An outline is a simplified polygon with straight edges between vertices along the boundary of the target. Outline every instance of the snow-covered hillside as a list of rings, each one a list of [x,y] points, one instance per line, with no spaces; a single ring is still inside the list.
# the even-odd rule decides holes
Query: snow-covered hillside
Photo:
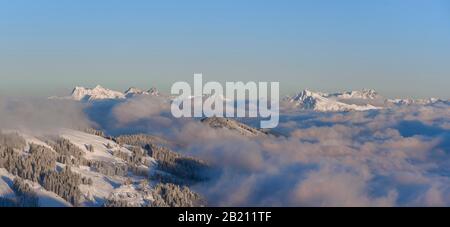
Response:
[[[41,136],[37,137],[15,131],[0,132],[0,205],[25,206],[177,206],[202,205],[196,201],[186,199],[187,195],[200,201],[201,197],[183,186],[171,185],[170,182],[191,182],[185,168],[189,168],[194,175],[195,168],[188,166],[178,166],[180,161],[186,159],[193,163],[200,161],[177,154],[169,149],[149,142],[144,146],[137,146],[132,144],[144,144],[147,137],[129,136],[118,138],[119,141],[127,141],[131,144],[118,144],[114,140],[76,130],[66,129],[61,129],[57,135]],[[162,197],[156,189],[167,188],[177,191],[173,196],[179,196],[184,199]],[[66,187],[71,187],[70,192],[64,191]],[[45,170],[51,172],[39,172],[39,169]],[[52,185],[61,183],[62,185]]]
[[[226,129],[240,133],[241,135],[248,136],[262,136],[268,134],[258,129],[254,128],[242,123],[232,119],[226,118],[214,117],[210,117],[212,118],[206,118],[202,119],[202,123],[203,123],[213,128],[221,128]]]
[[[355,91],[349,91],[340,93],[326,94],[323,96],[330,98],[334,97],[338,99],[375,99],[382,98],[382,96],[378,94],[375,90],[371,89],[361,89],[363,90]]]
[[[125,97],[129,98],[141,95],[145,95],[158,96],[160,95],[159,91],[155,88],[152,88],[146,91],[138,88],[132,87],[124,91]]]

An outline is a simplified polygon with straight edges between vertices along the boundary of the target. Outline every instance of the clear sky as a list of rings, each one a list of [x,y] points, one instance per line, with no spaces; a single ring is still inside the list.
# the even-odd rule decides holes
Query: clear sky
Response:
[[[450,0],[291,0],[177,0],[128,0],[0,0],[0,94],[23,95],[48,95],[68,93],[74,85],[93,86],[97,84],[116,89],[123,90],[131,86],[146,88],[155,86],[167,92],[173,82],[181,80],[192,81],[192,73],[203,72],[205,80],[230,81],[280,81],[283,93],[292,93],[305,88],[324,91],[333,91],[366,88],[373,88],[390,97],[436,97],[450,98]]]

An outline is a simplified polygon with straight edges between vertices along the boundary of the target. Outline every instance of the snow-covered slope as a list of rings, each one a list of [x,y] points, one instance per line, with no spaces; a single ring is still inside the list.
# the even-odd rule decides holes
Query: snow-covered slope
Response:
[[[75,87],[71,95],[72,99],[80,101],[83,100],[87,100],[91,101],[93,100],[112,99],[122,99],[126,97],[123,93],[116,91],[104,88],[102,86],[98,85],[95,88]]]
[[[38,206],[106,206],[136,206],[171,205],[170,201],[166,201],[162,197],[157,197],[157,203],[153,196],[158,194],[153,187],[164,185],[168,182],[178,182],[190,180],[195,172],[189,173],[200,167],[198,161],[176,153],[163,145],[153,143],[142,136],[135,136],[131,135],[126,139],[135,145],[130,145],[122,142],[118,143],[111,139],[71,129],[61,129],[55,134],[34,136],[14,130],[2,130],[0,148],[0,163],[8,159],[8,164],[0,169],[0,202],[14,203],[26,206],[21,201],[20,196],[13,184],[14,180],[18,179],[28,185],[34,195],[33,201],[37,201]],[[32,178],[32,174],[45,168],[50,168],[45,173],[37,172],[42,178]],[[161,169],[160,162],[164,162],[171,168]],[[40,163],[38,168],[29,166],[30,163]],[[149,148],[140,145],[140,139],[144,141]],[[182,194],[190,190],[181,192],[180,196],[184,198]],[[65,188],[69,184],[73,184],[69,188]],[[22,165],[17,172],[18,165]],[[76,195],[77,200],[72,200]],[[189,160],[190,166],[185,159]],[[9,145],[11,149],[7,149]]]
[[[330,95],[325,93],[314,92],[307,90],[303,90],[303,91],[294,96],[287,98],[287,101],[302,109],[309,110],[319,111],[323,112],[332,111],[363,111],[377,109],[381,108],[368,104],[363,104],[359,105],[355,104],[349,104],[339,101],[339,98],[343,99],[364,98],[371,98],[375,95],[371,92],[357,92],[339,93]]]
[[[412,105],[428,105],[438,103],[448,103],[448,101],[436,98],[420,99],[413,99],[407,98],[409,99],[387,99],[386,101],[386,105],[390,106],[393,105],[397,106]]]
[[[232,119],[226,118],[216,117],[212,117],[210,118],[206,118],[202,119],[202,123],[203,123],[213,128],[222,128],[227,129],[238,132],[243,135],[246,136],[259,136],[266,135],[266,133],[257,129]]]
[[[52,192],[46,190],[41,186],[37,183],[26,180],[25,182],[30,185],[32,190],[36,195],[38,199],[38,206],[43,207],[71,207],[72,205],[56,194]],[[16,176],[13,175],[3,168],[0,168],[0,197],[12,200],[14,200],[16,197],[15,193],[13,189],[13,182]]]
[[[114,99],[112,100],[131,98],[139,95],[143,95],[160,96],[160,92],[156,88],[152,88],[146,91],[135,87],[131,87],[124,92],[115,91],[110,89],[105,88],[99,85],[93,88],[89,88],[78,86],[74,88],[70,96],[63,97],[59,97],[53,96],[48,99],[61,99],[81,101],[88,101],[103,100]]]
[[[365,89],[358,91],[351,91],[339,93],[332,93],[314,92],[309,90],[305,90],[293,96],[287,96],[284,100],[292,106],[305,110],[312,110],[322,112],[358,111],[376,110],[377,109],[390,108],[398,106],[413,105],[428,105],[440,103],[448,104],[450,101],[436,98],[422,99],[413,99],[409,98],[405,99],[389,99],[385,98],[372,89]]]
[[[349,91],[341,93],[327,94],[324,95],[324,97],[330,98],[334,98],[333,97],[341,100],[348,99],[368,99],[366,100],[382,98],[375,90],[371,89],[361,89],[363,90],[355,91]]]
[[[113,162],[124,162],[121,159],[113,156],[112,153],[113,150],[118,150],[124,153],[131,154],[131,151],[125,148],[120,146],[113,141],[106,139],[102,137],[93,135],[79,131],[66,129],[60,131],[60,136],[70,141],[81,149],[85,152],[85,157],[89,160],[95,160]],[[87,149],[88,146],[92,146],[93,150],[92,152]]]
[[[127,98],[129,98],[134,97],[140,95],[145,95],[158,96],[160,95],[159,91],[155,88],[152,88],[146,91],[138,88],[132,87],[128,89],[124,93]]]

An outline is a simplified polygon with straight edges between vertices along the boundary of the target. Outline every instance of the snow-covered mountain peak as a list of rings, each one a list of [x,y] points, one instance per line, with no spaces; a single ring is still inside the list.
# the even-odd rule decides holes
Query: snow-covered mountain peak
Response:
[[[135,87],[130,87],[130,88],[126,90],[124,94],[125,94],[127,98],[133,97],[137,95],[145,95],[158,96],[160,95],[159,91],[155,88],[153,87],[150,89],[146,91]]]
[[[138,88],[135,87],[131,87],[125,91],[125,94],[127,98],[132,97],[138,95],[146,95],[150,94],[148,92]]]
[[[313,92],[307,89],[304,90],[297,94],[297,99],[304,99],[310,96],[313,96]]]
[[[122,99],[131,98],[137,95],[143,95],[160,96],[160,92],[156,88],[152,87],[152,88],[146,91],[135,87],[131,87],[124,92],[124,93],[105,88],[100,85],[98,85],[93,88],[88,88],[80,86],[76,86],[73,90],[70,96],[66,97],[49,97],[52,99],[69,99],[79,101],[92,101],[96,100],[115,99]]]
[[[85,97],[91,93],[92,92],[88,89],[84,87],[78,86],[76,86],[73,90],[71,96],[73,99],[77,100],[81,100]]]
[[[314,107],[317,102],[317,94],[315,98],[314,95],[314,93],[308,90],[303,90],[301,92],[289,99],[289,102],[294,103],[299,106],[300,106],[305,109],[314,109]]]
[[[368,90],[363,92],[349,92],[344,94],[340,93],[330,95],[326,93],[316,92],[311,91],[306,89],[288,99],[288,102],[293,103],[302,109],[320,111],[324,112],[329,111],[361,111],[375,109],[379,108],[368,104],[359,105],[353,104],[349,104],[339,101],[339,97],[343,96],[350,100],[350,98],[371,97],[369,96],[377,93],[372,90]]]
[[[98,85],[96,87],[92,88],[87,88],[79,86],[76,86],[72,92],[71,97],[72,99],[80,101],[83,100],[88,100],[90,101],[94,100],[113,99],[122,99],[126,97],[123,93],[116,91],[104,88],[102,86]]]
[[[449,101],[437,98],[418,99],[405,98],[407,99],[388,99],[384,102],[388,105],[392,105],[392,104],[397,106],[412,105],[428,105],[438,103],[449,103]]]
[[[145,93],[145,91],[141,89],[135,87],[132,87],[128,88],[125,92],[125,94],[136,93]]]
[[[151,88],[146,92],[149,94],[153,96],[159,96],[160,94],[159,90],[157,88],[153,87]]]
[[[292,101],[304,101],[310,99],[316,98],[320,98],[324,96],[324,94],[319,92],[314,92],[307,89],[306,89],[293,96]]]
[[[376,99],[382,97],[373,89],[361,89],[363,90],[354,91],[350,91],[342,93],[338,93],[330,95],[328,96],[332,97],[335,97],[341,99]]]
[[[96,85],[94,89],[95,90],[103,90],[106,88],[104,88],[100,85]]]

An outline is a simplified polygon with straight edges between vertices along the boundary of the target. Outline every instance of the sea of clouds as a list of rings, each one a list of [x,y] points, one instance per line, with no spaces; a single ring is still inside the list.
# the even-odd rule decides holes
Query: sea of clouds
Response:
[[[211,180],[192,187],[205,196],[211,206],[450,206],[450,105],[443,103],[423,106],[415,105],[363,112],[321,113],[309,111],[282,110],[280,114],[280,125],[274,130],[285,136],[246,137],[232,131],[223,129],[213,129],[203,124],[197,119],[174,119],[170,114],[169,104],[161,98],[137,97],[132,99],[111,102],[107,101],[80,105],[49,101],[41,103],[31,102],[0,102],[0,124],[7,125],[14,123],[31,124],[38,128],[42,124],[47,124],[53,127],[67,127],[73,124],[93,124],[106,130],[108,134],[116,135],[124,133],[146,133],[159,135],[184,146],[174,148],[179,152],[195,156],[211,163],[217,171],[210,173]]]
[[[108,126],[112,132],[138,130],[142,132],[161,135],[186,146],[178,148],[179,152],[186,153],[208,161],[218,169],[208,182],[193,187],[203,194],[212,206],[450,206],[450,105],[443,103],[431,105],[414,105],[382,110],[361,112],[323,113],[308,111],[282,110],[280,124],[275,130],[284,136],[246,137],[232,131],[211,128],[194,119],[171,119],[168,107],[162,101],[144,97],[123,102],[112,107]],[[148,110],[144,106],[153,108]]]
[[[12,129],[21,131],[25,131],[36,134],[45,134],[52,133],[61,128],[74,128],[79,129],[89,127],[96,124],[88,119],[83,110],[83,104],[81,103],[68,100],[55,100],[36,98],[25,98],[3,97],[0,96],[0,129]]]

